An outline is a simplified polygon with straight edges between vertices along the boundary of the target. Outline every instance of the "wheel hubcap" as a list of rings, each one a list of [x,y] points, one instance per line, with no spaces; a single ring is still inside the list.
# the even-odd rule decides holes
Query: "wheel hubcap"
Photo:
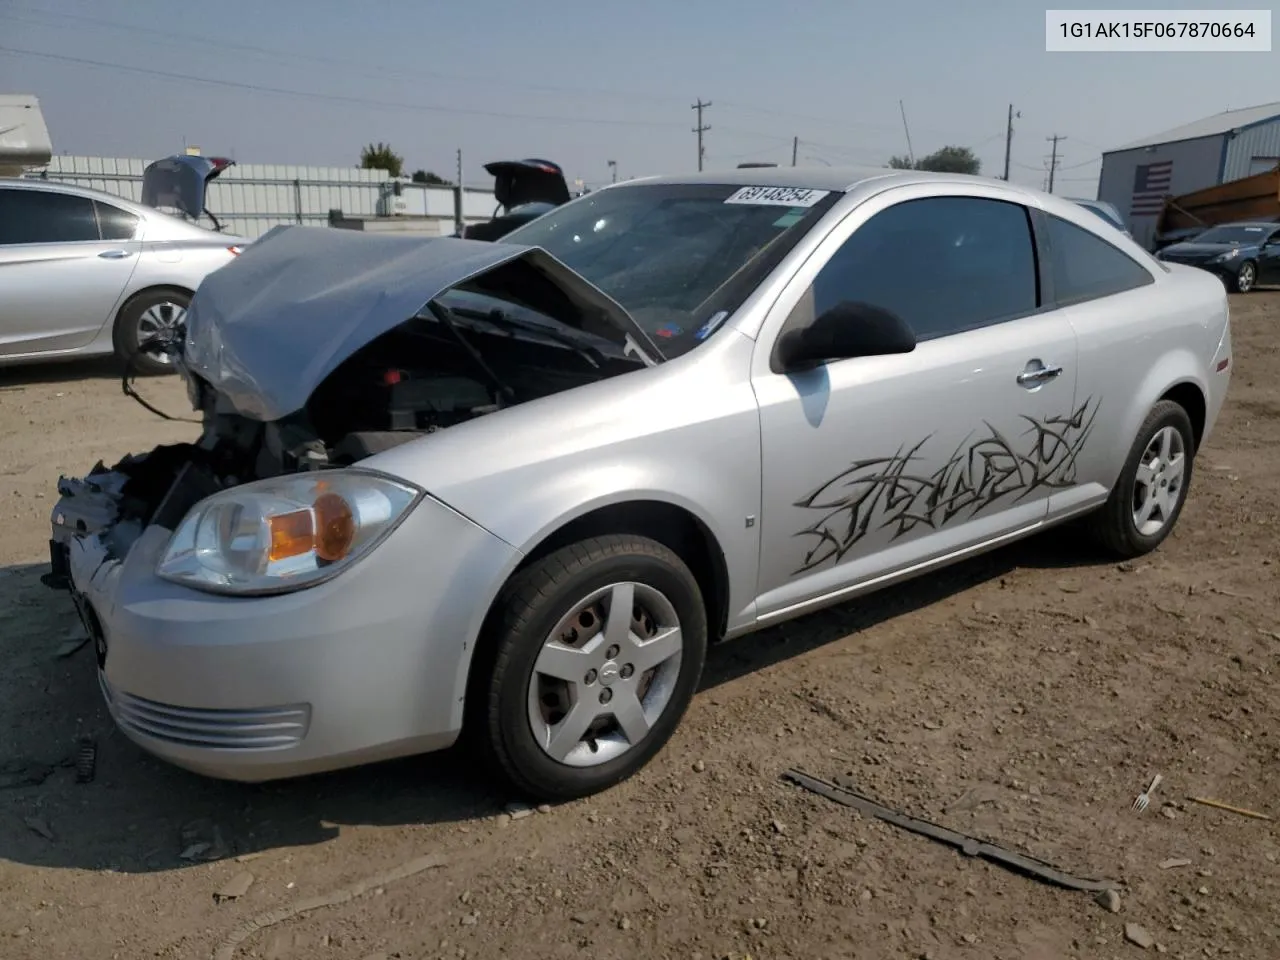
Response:
[[[137,323],[137,340],[140,345],[156,338],[152,343],[141,351],[151,358],[163,363],[170,363],[172,359],[168,352],[163,349],[165,343],[178,338],[185,320],[186,308],[181,304],[170,301],[162,301],[148,307],[140,316]]]
[[[1243,293],[1252,287],[1253,277],[1254,272],[1251,264],[1245,264],[1241,269],[1238,276],[1238,285]]]
[[[573,606],[544,642],[528,685],[528,717],[535,740],[552,759],[570,766],[594,766],[616,758],[639,745],[671,703],[682,660],[683,638],[674,605],[659,591],[643,583],[621,582],[598,589]]]
[[[1145,449],[1136,472],[1133,502],[1133,519],[1138,532],[1144,536],[1151,536],[1160,532],[1171,520],[1183,495],[1186,460],[1185,444],[1181,432],[1168,425],[1157,432]]]

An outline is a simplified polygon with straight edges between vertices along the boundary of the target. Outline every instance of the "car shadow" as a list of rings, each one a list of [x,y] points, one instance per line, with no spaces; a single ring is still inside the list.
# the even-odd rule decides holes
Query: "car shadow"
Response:
[[[0,366],[0,391],[40,384],[53,384],[94,379],[119,380],[124,371],[123,364],[114,357],[105,356],[86,359],[17,364]]]
[[[216,859],[323,842],[335,838],[343,826],[466,822],[500,813],[505,800],[481,774],[465,745],[434,755],[268,784],[240,784],[206,779],[152,759],[117,731],[101,701],[90,643],[68,652],[81,633],[69,598],[42,585],[43,564],[0,568],[0,650],[6,666],[0,677],[0,803],[11,812],[0,818],[0,857],[16,862],[45,867],[145,873],[177,869]],[[925,577],[712,648],[701,689],[705,691],[932,603],[1021,567],[1063,568],[1098,564],[1100,557],[1057,533],[1003,549]],[[77,751],[86,742],[97,748],[92,780],[77,782]]]

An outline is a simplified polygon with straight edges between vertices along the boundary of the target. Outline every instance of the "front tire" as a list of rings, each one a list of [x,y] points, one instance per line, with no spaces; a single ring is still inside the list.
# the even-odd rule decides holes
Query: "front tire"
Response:
[[[1107,503],[1090,517],[1089,529],[1095,540],[1108,551],[1122,558],[1131,558],[1153,551],[1171,533],[1185,502],[1191,480],[1195,449],[1192,425],[1184,408],[1173,401],[1163,400],[1155,405],[1140,429]]]
[[[638,535],[609,535],[584,540],[552,552],[515,575],[498,598],[486,648],[468,698],[480,741],[501,778],[519,793],[538,800],[563,801],[594,794],[627,779],[647,764],[673,734],[699,683],[707,648],[707,616],[698,583],[684,562],[666,546]]]
[[[113,341],[116,355],[127,368],[144,375],[160,375],[174,372],[173,364],[164,353],[153,346],[145,346],[149,338],[170,334],[180,337],[185,326],[185,316],[191,300],[190,294],[175,288],[158,288],[141,292],[126,302],[119,312],[114,328]]]
[[[1241,264],[1232,282],[1232,287],[1236,293],[1247,293],[1253,290],[1256,283],[1257,270],[1256,265],[1252,260],[1247,260]]]

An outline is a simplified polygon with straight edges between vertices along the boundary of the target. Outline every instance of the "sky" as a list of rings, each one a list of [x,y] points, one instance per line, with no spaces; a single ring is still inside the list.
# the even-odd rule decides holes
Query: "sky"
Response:
[[[555,0],[539,3],[426,0],[224,0],[214,3],[175,3],[171,0],[0,0],[0,92],[39,96],[56,153],[153,159],[192,146],[245,163],[356,166],[362,145],[384,141],[405,158],[406,171],[425,168],[453,180],[461,149],[464,183],[488,186],[483,162],[544,156],[590,187],[609,181],[613,159],[619,178],[696,170],[695,100],[705,101],[705,164],[709,170],[749,161],[791,163],[794,137],[798,164],[879,165],[908,150],[903,113],[917,158],[948,144],[972,147],[989,176],[1003,173],[1005,125],[1010,102],[1016,111],[1010,180],[1043,188],[1053,135],[1061,136],[1055,193],[1095,197],[1101,151],[1207,115],[1280,99],[1280,54],[1045,53],[1045,7],[1027,2],[912,0],[875,4],[810,0],[789,4],[751,0]]]

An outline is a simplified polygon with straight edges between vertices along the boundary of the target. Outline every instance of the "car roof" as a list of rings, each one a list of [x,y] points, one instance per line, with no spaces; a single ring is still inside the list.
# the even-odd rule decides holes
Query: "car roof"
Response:
[[[126,208],[131,212],[144,216],[155,213],[154,208],[148,207],[127,198],[105,192],[60,181],[38,178],[10,178],[0,177],[0,187],[22,189],[43,192],[63,193],[102,201]]]
[[[663,175],[624,181],[615,186],[641,183],[660,184],[716,184],[772,187],[772,186],[847,192],[865,182],[873,180],[895,181],[901,184],[928,182],[970,183],[975,182],[996,183],[1016,189],[1021,188],[986,177],[870,166],[798,167],[738,168],[674,175]]]

